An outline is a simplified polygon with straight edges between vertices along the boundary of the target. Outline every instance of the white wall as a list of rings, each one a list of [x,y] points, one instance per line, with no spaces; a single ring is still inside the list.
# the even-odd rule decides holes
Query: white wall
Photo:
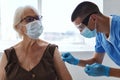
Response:
[[[120,0],[103,0],[103,5],[104,9],[103,7],[103,13],[107,15],[115,14],[120,15]]]

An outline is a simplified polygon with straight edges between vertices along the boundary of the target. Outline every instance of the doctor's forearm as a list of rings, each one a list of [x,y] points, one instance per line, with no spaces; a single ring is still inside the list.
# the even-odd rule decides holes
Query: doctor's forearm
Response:
[[[92,58],[85,60],[80,60],[78,65],[83,67],[87,65],[85,64],[87,64],[100,63],[101,64],[103,60],[104,56],[104,53],[96,53],[98,52],[94,53]]]
[[[120,78],[120,69],[110,68],[110,76],[115,77],[116,77]]]
[[[78,66],[85,67],[87,63],[88,64],[99,63],[101,62],[98,62],[95,58],[91,58],[91,59],[84,60],[80,60],[80,61],[78,65]]]

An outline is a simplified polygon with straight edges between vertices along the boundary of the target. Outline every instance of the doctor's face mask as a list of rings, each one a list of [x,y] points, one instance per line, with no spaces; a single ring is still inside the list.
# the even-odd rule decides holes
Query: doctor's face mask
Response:
[[[82,35],[87,38],[91,38],[96,36],[96,29],[92,30],[91,30],[87,27],[88,25],[89,19],[91,15],[95,13],[95,12],[90,14],[84,19],[83,20],[77,27],[81,32],[79,33]],[[96,24],[95,22],[95,26],[96,28]]]
[[[95,29],[92,31],[86,27],[81,31],[83,32],[80,32],[80,34],[87,38],[91,38],[96,36],[96,29]]]
[[[89,28],[88,29],[86,25],[85,27],[85,25],[81,23],[77,28],[81,31],[80,34],[87,38],[91,38],[96,36],[96,30],[95,28],[92,32]]]

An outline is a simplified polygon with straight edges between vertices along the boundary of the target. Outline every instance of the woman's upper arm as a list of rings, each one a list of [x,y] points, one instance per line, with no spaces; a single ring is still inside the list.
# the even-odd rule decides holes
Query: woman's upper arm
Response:
[[[0,61],[0,80],[5,80],[5,67],[7,64],[7,59],[5,54],[4,52]]]
[[[57,73],[58,74],[60,79],[63,80],[72,80],[72,78],[65,64],[62,60],[60,54],[60,53],[56,47],[54,54],[54,62]]]

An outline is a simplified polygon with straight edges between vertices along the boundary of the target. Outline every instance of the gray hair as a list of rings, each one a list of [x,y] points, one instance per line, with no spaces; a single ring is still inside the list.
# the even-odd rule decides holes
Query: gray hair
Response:
[[[22,38],[22,34],[20,34],[19,29],[18,31],[17,27],[19,24],[22,18],[22,16],[24,13],[26,9],[32,9],[35,13],[39,15],[38,11],[36,11],[38,10],[31,6],[25,6],[23,7],[18,7],[15,12],[13,22],[13,27],[18,34],[20,38]]]

